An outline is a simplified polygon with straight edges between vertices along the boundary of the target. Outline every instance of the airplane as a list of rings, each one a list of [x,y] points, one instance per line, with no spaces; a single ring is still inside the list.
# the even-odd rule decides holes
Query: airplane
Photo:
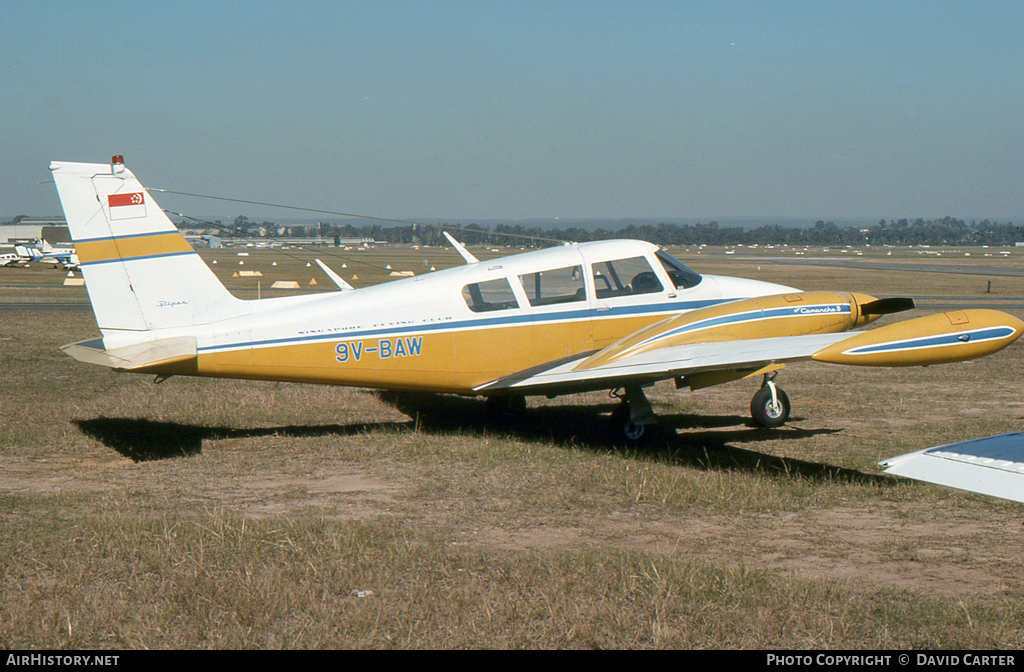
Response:
[[[887,459],[878,463],[885,473],[1014,501],[1024,503],[1024,432],[1012,432],[933,447]]]
[[[65,269],[78,268],[80,264],[78,257],[73,247],[55,247],[43,238],[38,245],[42,253],[42,257],[37,260],[43,263],[57,263],[62,265]]]
[[[22,259],[21,255],[14,253],[5,253],[0,255],[0,267],[4,267],[17,264],[22,263]]]
[[[74,248],[55,248],[45,240],[41,240],[35,247],[18,245],[15,249],[21,261],[32,261],[40,263],[59,265],[66,269],[77,269],[79,265],[79,260]]]
[[[867,331],[852,331],[884,316],[913,308],[913,299],[881,298],[850,292],[803,292],[793,287],[750,279],[699,274],[651,242],[625,240],[570,244],[483,261],[459,246],[465,265],[357,290],[337,282],[340,292],[242,301],[228,292],[118,155],[109,164],[52,162],[50,167],[76,248],[101,337],[63,346],[62,351],[78,360],[130,372],[154,374],[158,381],[174,375],[202,376],[342,385],[400,391],[421,391],[485,397],[488,411],[499,417],[524,412],[528,395],[554,396],[607,389],[622,402],[612,416],[627,441],[640,442],[656,419],[643,389],[663,379],[694,390],[744,378],[763,377],[750,405],[755,424],[778,428],[788,420],[791,408],[787,395],[774,381],[787,361],[810,360],[864,366],[928,365],[986,356],[1007,346],[1024,333],[1024,322],[1010,315],[986,309],[952,311],[899,322]]]

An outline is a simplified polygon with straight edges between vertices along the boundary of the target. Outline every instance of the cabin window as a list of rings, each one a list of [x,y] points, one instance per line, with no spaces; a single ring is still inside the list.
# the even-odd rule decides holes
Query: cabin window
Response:
[[[539,306],[580,301],[586,301],[583,272],[581,266],[574,266],[533,273],[519,276],[531,305]]]
[[[501,278],[499,279],[466,285],[462,290],[462,295],[468,306],[474,312],[484,312],[502,310],[515,309],[519,307],[518,303],[507,279]]]
[[[634,257],[625,259],[595,263],[593,269],[596,298],[600,299],[661,292],[664,288],[645,257]]]
[[[658,250],[656,256],[662,264],[672,281],[678,289],[684,289],[693,287],[699,284],[702,280],[702,276],[697,273],[675,258],[663,250]]]

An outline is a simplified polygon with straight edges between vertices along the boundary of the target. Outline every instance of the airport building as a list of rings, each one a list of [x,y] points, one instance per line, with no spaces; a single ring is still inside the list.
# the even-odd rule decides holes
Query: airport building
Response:
[[[386,241],[376,241],[371,237],[341,238],[306,237],[300,238],[224,238],[204,228],[184,228],[180,230],[188,242],[197,248],[207,247],[211,248],[256,246],[265,247],[286,245],[305,247],[334,246],[352,246],[386,244]],[[0,244],[10,245],[24,243],[34,244],[42,239],[54,245],[71,243],[72,241],[66,222],[63,218],[43,218],[41,219],[24,219],[12,224],[0,224]]]
[[[34,243],[40,240],[45,240],[51,244],[68,243],[72,240],[66,223],[63,218],[43,218],[41,219],[22,219],[16,223],[0,225],[0,243],[12,244],[25,242]]]

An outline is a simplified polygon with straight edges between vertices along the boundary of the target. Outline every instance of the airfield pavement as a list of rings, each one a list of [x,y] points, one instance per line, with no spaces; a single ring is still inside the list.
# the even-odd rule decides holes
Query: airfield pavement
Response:
[[[615,405],[604,392],[531,400],[525,418],[494,424],[484,420],[480,400],[271,383],[121,375],[70,360],[57,346],[97,335],[84,288],[62,286],[66,270],[0,268],[0,374],[4,391],[0,412],[0,648],[628,647],[1017,649],[1024,645],[1024,510],[1021,505],[883,475],[876,463],[883,458],[970,437],[1020,430],[1024,419],[1022,342],[985,359],[921,369],[862,369],[805,363],[785,367],[778,380],[793,402],[793,419],[779,431],[754,428],[748,402],[758,383],[746,380],[690,393],[661,383],[649,394],[664,431],[643,450],[619,445],[605,417]],[[672,252],[700,272],[757,278],[800,287],[916,297],[920,314],[956,307],[997,307],[1024,319],[1024,250],[811,250],[819,263],[798,263],[795,249],[681,249]],[[318,256],[357,286],[389,280],[392,269],[423,271],[462,263],[452,249],[379,248],[363,251],[208,250],[203,256],[230,290],[245,298],[284,294],[267,288],[275,279],[298,280],[301,292],[331,290],[330,280],[311,261]],[[263,276],[234,277],[240,262]],[[971,272],[955,271],[969,252]]]

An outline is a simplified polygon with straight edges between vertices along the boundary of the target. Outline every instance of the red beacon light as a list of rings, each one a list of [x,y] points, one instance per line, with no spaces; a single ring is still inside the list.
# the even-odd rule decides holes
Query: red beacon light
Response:
[[[111,161],[112,165],[124,165],[124,160],[122,155],[113,155]]]

